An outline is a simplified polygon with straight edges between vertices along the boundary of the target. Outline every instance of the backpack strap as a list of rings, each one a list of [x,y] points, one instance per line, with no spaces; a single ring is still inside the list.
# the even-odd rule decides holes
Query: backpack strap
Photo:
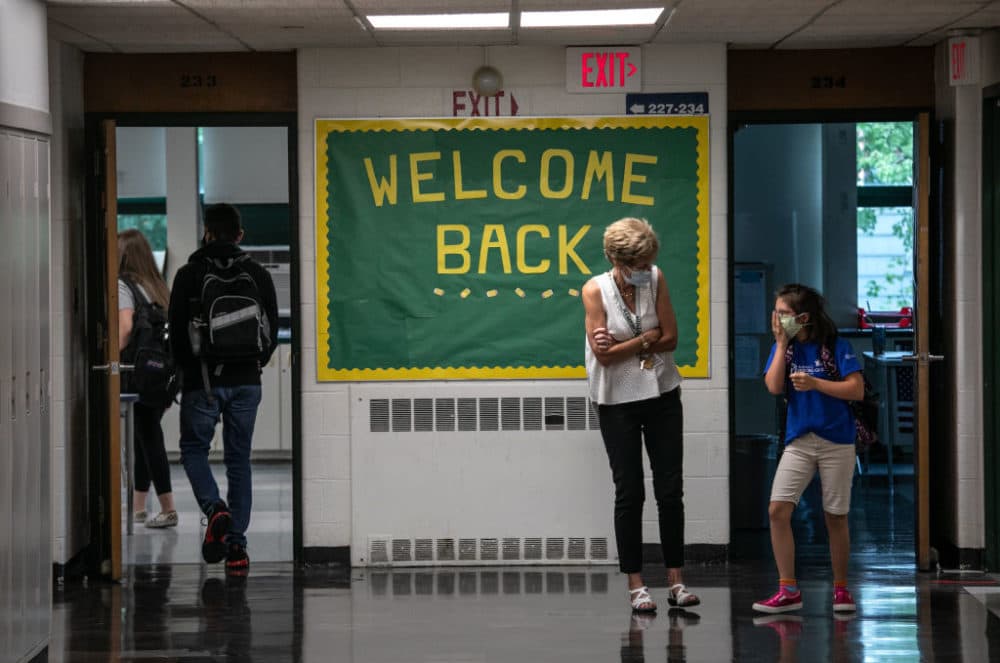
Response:
[[[123,275],[119,275],[120,280],[128,287],[133,299],[133,311],[137,311],[140,304],[148,304],[149,300],[143,295],[137,284],[133,282],[131,278]],[[135,340],[135,334],[130,334],[129,342],[122,351],[127,353]]]

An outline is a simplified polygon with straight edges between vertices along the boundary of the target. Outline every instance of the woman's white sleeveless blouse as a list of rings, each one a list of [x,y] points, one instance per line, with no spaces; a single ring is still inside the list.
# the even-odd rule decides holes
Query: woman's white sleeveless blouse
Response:
[[[656,353],[660,360],[654,369],[642,369],[637,356],[604,367],[597,360],[585,335],[585,359],[591,400],[596,404],[605,405],[626,403],[656,398],[680,385],[681,379],[671,352]],[[593,277],[601,290],[603,306],[606,316],[606,327],[612,336],[621,341],[635,337],[633,329],[626,317],[628,309],[625,305],[609,271]],[[654,266],[652,270],[652,281],[650,286],[636,288],[636,309],[640,316],[641,330],[648,330],[659,326],[655,303],[655,292],[658,281],[658,268]]]

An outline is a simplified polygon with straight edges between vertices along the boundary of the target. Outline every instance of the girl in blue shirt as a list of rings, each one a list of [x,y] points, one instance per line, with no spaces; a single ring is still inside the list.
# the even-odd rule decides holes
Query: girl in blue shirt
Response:
[[[779,463],[772,486],[769,508],[772,547],[780,578],[779,591],[770,598],[753,604],[754,610],[767,613],[782,613],[799,609],[803,606],[794,571],[795,545],[791,527],[791,515],[801,495],[818,470],[820,475],[834,580],[833,611],[854,612],[857,606],[846,586],[850,544],[847,518],[855,463],[855,423],[848,402],[864,398],[864,385],[860,364],[849,343],[838,337],[836,326],[826,311],[824,298],[812,287],[791,283],[778,290],[771,322],[775,342],[765,367],[765,382],[769,393],[785,396],[788,402],[784,452]]]

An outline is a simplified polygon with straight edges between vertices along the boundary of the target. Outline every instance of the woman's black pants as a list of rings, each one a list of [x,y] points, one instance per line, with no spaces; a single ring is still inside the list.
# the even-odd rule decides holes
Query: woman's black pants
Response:
[[[642,515],[645,496],[642,449],[644,443],[649,457],[658,512],[659,530],[663,559],[667,568],[683,567],[684,561],[683,450],[683,415],[679,387],[656,398],[621,404],[599,406],[599,423],[611,467],[615,489],[614,521],[620,570],[625,573],[638,573],[642,566]]]
[[[163,495],[172,492],[170,469],[166,452],[161,422],[164,412],[164,408],[152,408],[136,401],[134,408],[134,489],[141,492],[148,492],[151,482],[155,487],[157,495]],[[141,509],[143,505],[137,505],[136,509]]]

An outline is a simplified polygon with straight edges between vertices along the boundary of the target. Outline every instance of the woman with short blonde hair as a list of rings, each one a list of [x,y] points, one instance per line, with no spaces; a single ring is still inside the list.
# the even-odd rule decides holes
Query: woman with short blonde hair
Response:
[[[660,243],[651,225],[644,219],[626,217],[609,225],[604,234],[604,253],[613,268],[590,279],[582,288],[586,333],[585,355],[590,397],[598,409],[600,429],[610,463],[615,487],[614,520],[620,570],[628,576],[629,601],[634,612],[653,612],[657,608],[642,580],[642,516],[644,497],[643,445],[649,457],[659,517],[660,541],[669,584],[668,604],[686,608],[700,603],[698,596],[688,591],[681,576],[684,561],[683,448],[682,408],[680,398],[680,376],[673,357],[678,337],[677,321],[664,275],[655,265]]]

